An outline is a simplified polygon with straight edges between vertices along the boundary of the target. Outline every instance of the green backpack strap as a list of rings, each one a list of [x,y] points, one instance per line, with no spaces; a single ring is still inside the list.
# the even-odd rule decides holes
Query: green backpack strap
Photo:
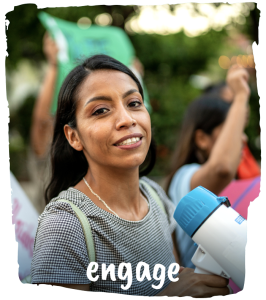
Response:
[[[56,201],[64,202],[70,204],[71,207],[75,213],[81,224],[83,231],[86,243],[88,256],[90,261],[91,262],[95,262],[95,251],[93,238],[91,230],[91,227],[87,218],[85,215],[75,204],[68,200],[62,199],[60,199]]]
[[[148,190],[152,197],[156,202],[165,214],[166,214],[166,211],[161,199],[160,198],[158,194],[156,192],[146,181],[142,180],[140,180],[140,183],[144,185],[147,190]]]
[[[88,256],[90,261],[91,262],[95,262],[95,251],[93,238],[91,230],[91,227],[87,218],[85,215],[75,204],[68,200],[62,199],[60,199],[56,201],[64,202],[70,204],[71,207],[75,213],[81,224],[83,231],[86,243]],[[20,281],[23,283],[31,283],[32,281],[31,275],[29,275]]]

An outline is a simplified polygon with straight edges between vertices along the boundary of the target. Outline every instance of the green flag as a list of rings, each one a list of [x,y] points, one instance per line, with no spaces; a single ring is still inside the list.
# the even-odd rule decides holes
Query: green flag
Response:
[[[53,102],[51,110],[54,115],[57,108],[57,100],[60,88],[66,76],[79,62],[87,57],[97,54],[106,54],[118,60],[127,66],[130,67],[135,56],[135,52],[132,44],[126,33],[121,29],[117,27],[109,26],[104,27],[93,25],[86,29],[82,29],[75,23],[56,18],[42,11],[38,16],[44,26],[55,41],[59,49],[58,56],[58,72]],[[144,91],[145,104],[149,111],[151,107],[150,107],[147,90],[141,81]]]

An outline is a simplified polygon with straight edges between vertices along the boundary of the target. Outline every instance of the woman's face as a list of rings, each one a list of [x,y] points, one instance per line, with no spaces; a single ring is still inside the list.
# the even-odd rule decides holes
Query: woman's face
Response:
[[[202,150],[202,152],[204,155],[205,161],[209,157],[214,146],[219,136],[220,135],[224,125],[224,123],[221,123],[221,124],[217,126],[212,130],[211,134],[208,134],[202,131],[203,130],[198,130],[198,133],[196,133],[196,139],[195,141],[198,148]],[[247,137],[245,133],[243,132],[241,139],[242,145],[242,149],[247,141]]]
[[[223,128],[224,124],[224,122],[213,129],[212,133],[209,135],[205,135],[207,136],[206,149],[207,156],[208,158],[210,154]],[[245,133],[243,132],[241,137],[242,147],[244,147],[244,146],[247,141],[247,137]]]
[[[150,117],[144,105],[142,97],[134,80],[125,73],[114,70],[98,70],[93,72],[88,76],[79,89],[76,114],[77,126],[77,130],[73,130],[66,124],[64,129],[66,136],[71,146],[79,151],[83,151],[88,161],[90,167],[99,166],[123,169],[129,169],[138,167],[144,160],[147,154],[151,140],[151,128]]]

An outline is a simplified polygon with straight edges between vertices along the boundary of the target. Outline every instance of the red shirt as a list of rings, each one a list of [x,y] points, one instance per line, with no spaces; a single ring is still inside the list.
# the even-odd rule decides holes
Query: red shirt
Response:
[[[246,179],[256,177],[261,175],[260,167],[250,151],[247,145],[246,143],[243,149],[242,156],[240,163],[238,167],[237,174],[238,179]]]

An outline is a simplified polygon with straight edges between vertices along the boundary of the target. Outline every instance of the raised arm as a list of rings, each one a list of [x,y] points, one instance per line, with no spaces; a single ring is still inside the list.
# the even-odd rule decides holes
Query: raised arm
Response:
[[[245,125],[247,112],[247,108],[250,92],[248,84],[249,75],[246,70],[235,65],[228,71],[227,78],[227,82],[234,94],[234,98],[225,121],[221,126],[219,134],[208,159],[193,175],[191,181],[191,190],[200,185],[201,185],[210,190],[214,193],[219,194],[230,182],[234,178],[240,161],[243,142],[243,133]]]
[[[57,55],[58,49],[55,43],[50,36],[46,33],[43,40],[43,50],[48,62],[48,66],[46,74],[41,88],[34,107],[32,120],[31,133],[31,143],[34,153],[39,157],[43,157],[47,152],[50,142],[52,138],[53,126],[53,117],[50,112],[54,93],[56,79],[57,73]]]

